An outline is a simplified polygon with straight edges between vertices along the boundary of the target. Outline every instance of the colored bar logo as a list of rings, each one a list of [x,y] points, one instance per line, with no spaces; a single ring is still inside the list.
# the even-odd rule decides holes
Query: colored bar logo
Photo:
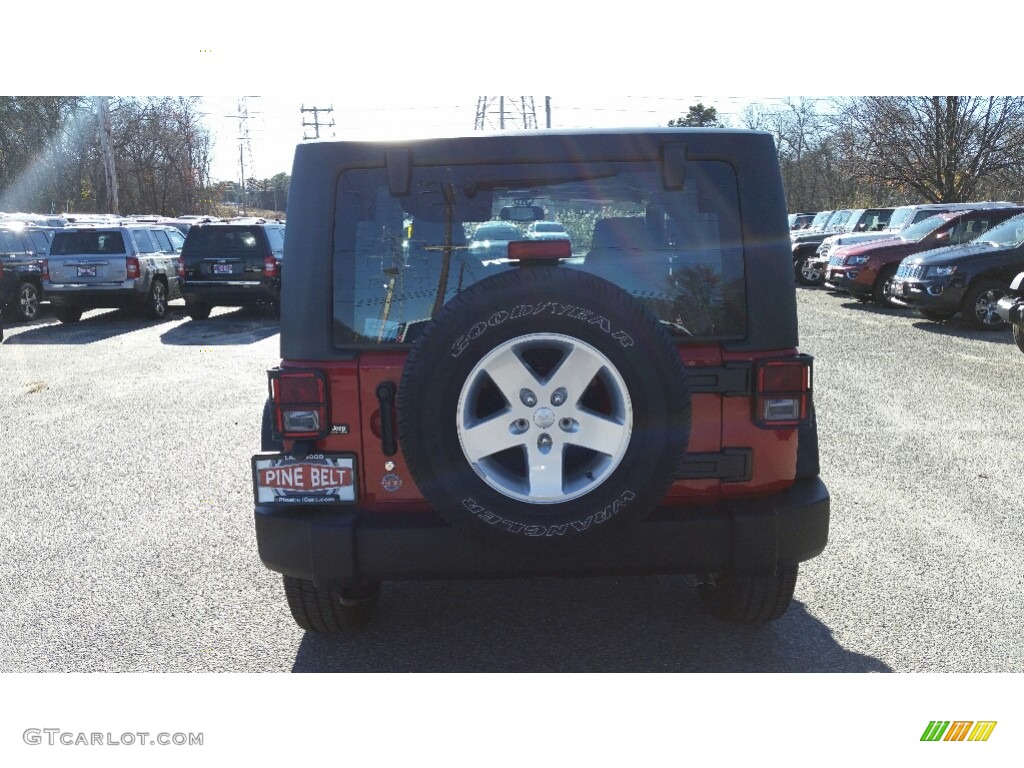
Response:
[[[987,741],[998,721],[930,721],[920,740],[925,741]]]

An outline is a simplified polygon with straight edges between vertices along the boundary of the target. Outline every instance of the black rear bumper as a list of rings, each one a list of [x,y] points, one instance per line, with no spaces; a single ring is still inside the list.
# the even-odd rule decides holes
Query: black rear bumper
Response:
[[[201,281],[188,281],[182,285],[182,296],[186,302],[192,302],[206,304],[213,306],[249,306],[278,304],[280,299],[280,280],[263,280],[259,281],[226,283],[214,281],[205,282]]]
[[[624,529],[613,543],[592,549],[567,550],[554,556],[549,552],[523,553],[521,549],[508,550],[469,538],[432,513],[368,513],[356,507],[327,508],[255,506],[255,526],[260,558],[270,570],[314,581],[319,587],[339,589],[369,582],[454,578],[629,573],[715,573],[730,570],[746,573],[772,573],[780,565],[794,564],[813,558],[825,548],[828,537],[830,498],[825,484],[817,477],[798,481],[792,488],[768,498],[727,501],[715,506],[660,507],[646,522]]]

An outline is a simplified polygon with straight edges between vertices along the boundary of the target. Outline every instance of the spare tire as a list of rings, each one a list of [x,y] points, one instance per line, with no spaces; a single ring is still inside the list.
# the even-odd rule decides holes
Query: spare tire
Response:
[[[454,527],[517,547],[536,548],[539,540],[567,543],[599,541],[620,527],[644,519],[662,499],[677,474],[689,441],[691,406],[679,353],[661,323],[639,302],[613,284],[588,273],[563,267],[542,266],[517,268],[479,281],[449,302],[413,343],[398,389],[399,442],[412,477],[426,500]]]

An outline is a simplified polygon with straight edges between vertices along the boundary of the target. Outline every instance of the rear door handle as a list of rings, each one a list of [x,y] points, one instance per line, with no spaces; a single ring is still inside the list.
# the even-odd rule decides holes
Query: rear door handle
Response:
[[[389,381],[378,384],[376,391],[381,417],[381,435],[382,451],[385,456],[394,456],[397,452],[397,438],[395,420],[395,412],[394,397],[396,390],[394,383]]]

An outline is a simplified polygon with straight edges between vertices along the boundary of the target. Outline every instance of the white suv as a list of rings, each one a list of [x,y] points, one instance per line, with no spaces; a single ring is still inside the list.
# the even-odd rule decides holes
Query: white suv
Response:
[[[556,221],[538,221],[530,224],[526,233],[526,238],[531,240],[570,239],[564,225]]]

